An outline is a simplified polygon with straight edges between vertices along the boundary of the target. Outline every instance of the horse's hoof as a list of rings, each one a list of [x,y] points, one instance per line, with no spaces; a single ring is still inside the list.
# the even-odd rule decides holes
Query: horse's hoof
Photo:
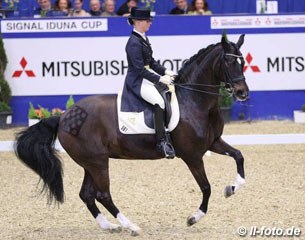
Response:
[[[234,191],[232,186],[230,185],[228,186],[226,186],[224,192],[224,196],[227,198],[234,194]]]
[[[139,231],[132,230],[131,232],[131,236],[139,236],[140,235]]]
[[[122,231],[122,227],[120,226],[119,226],[109,229],[109,232],[112,233],[120,233]]]
[[[196,220],[194,216],[190,216],[187,220],[187,226],[191,226],[195,224],[196,222]]]
[[[136,236],[140,235],[141,229],[141,228],[134,224],[133,224],[128,227],[130,231],[131,236]]]

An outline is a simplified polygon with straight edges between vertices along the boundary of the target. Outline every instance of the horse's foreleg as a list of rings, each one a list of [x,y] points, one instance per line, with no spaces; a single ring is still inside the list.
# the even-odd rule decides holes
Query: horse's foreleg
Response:
[[[232,195],[245,183],[244,162],[244,158],[239,150],[234,148],[228,144],[221,138],[220,138],[214,142],[212,146],[209,150],[216,153],[233,157],[235,159],[237,166],[237,176],[235,181],[234,184],[226,186],[224,193],[225,197],[228,197]]]
[[[83,201],[86,205],[88,209],[96,220],[102,229],[107,230],[111,232],[120,232],[121,230],[121,226],[110,222],[105,218],[97,207],[95,203],[95,198],[97,194],[93,180],[89,173],[85,170],[85,174],[83,182],[79,196]]]
[[[198,222],[207,212],[208,207],[208,203],[211,192],[210,184],[207,178],[204,168],[204,166],[202,158],[199,158],[195,160],[194,159],[188,160],[184,160],[188,166],[191,172],[199,186],[201,190],[203,195],[202,202],[198,210],[190,216],[188,217],[187,221],[187,225],[190,226]]]

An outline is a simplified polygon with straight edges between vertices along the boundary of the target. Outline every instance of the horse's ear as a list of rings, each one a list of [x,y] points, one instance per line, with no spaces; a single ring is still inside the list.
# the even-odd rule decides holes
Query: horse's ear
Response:
[[[226,53],[229,49],[229,43],[227,39],[226,35],[223,35],[221,41],[222,47],[225,51]]]
[[[236,44],[238,48],[239,50],[240,48],[243,44],[244,42],[244,38],[245,34],[242,34],[239,38],[238,42]]]

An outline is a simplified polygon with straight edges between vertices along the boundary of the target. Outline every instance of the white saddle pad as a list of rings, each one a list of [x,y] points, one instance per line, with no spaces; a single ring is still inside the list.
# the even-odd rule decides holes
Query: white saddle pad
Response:
[[[121,90],[118,94],[117,101],[118,121],[120,132],[124,134],[155,134],[155,129],[153,129],[149,127],[145,124],[144,117],[144,111],[142,112],[121,112],[121,99],[122,93]],[[170,91],[172,92],[171,102],[172,114],[169,124],[168,129],[168,131],[173,131],[176,127],[178,124],[180,116],[178,102],[174,89],[174,87],[170,87]]]

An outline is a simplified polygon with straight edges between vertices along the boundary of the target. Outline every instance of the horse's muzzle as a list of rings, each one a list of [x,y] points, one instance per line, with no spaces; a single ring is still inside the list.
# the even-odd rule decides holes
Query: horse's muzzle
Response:
[[[237,90],[239,91],[235,92],[235,96],[238,101],[246,101],[249,97],[249,91],[243,91]]]
[[[248,99],[249,97],[249,89],[245,81],[241,81],[239,82],[235,84],[234,83],[233,89],[234,87],[234,95],[238,101],[244,101]]]

